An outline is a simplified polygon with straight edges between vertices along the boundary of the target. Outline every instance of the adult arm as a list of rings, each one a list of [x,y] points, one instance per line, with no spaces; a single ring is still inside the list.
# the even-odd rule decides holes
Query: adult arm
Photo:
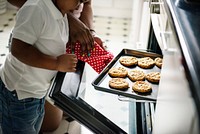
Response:
[[[83,12],[82,10],[81,15],[79,19],[74,16],[73,14],[69,14],[68,17],[69,21],[70,33],[70,41],[69,41],[71,45],[73,51],[74,47],[74,44],[78,41],[81,43],[82,51],[88,52],[93,46],[95,41],[104,48],[102,40],[97,36],[94,30],[93,19],[92,2],[91,0],[87,1],[89,2],[84,3]]]
[[[84,3],[84,5],[83,10],[81,14],[80,19],[89,29],[94,29],[93,20],[93,12],[91,2],[91,0],[87,1],[89,2]]]
[[[93,17],[92,2],[92,0],[89,0],[88,2],[84,4],[83,12],[82,13],[80,19],[90,30],[91,34],[92,33],[94,41],[98,43],[104,50],[106,46],[107,45],[104,45],[102,40],[101,39],[96,33],[94,28]]]
[[[69,42],[72,48],[73,51],[74,49],[75,44],[77,41],[81,43],[82,51],[85,52],[86,52],[93,48],[94,42],[93,36],[92,33],[91,33],[89,28],[79,19],[75,17],[72,13],[68,13],[69,29]]]
[[[69,21],[70,35],[69,33],[70,39],[70,43],[73,51],[76,41],[80,42],[82,50],[82,51],[87,53],[87,52],[93,48],[94,44],[93,32],[90,30],[93,29],[93,15],[92,11],[91,0],[88,0],[88,1],[84,3],[83,10],[82,10],[80,18],[76,18],[73,14],[69,14],[68,17]]]

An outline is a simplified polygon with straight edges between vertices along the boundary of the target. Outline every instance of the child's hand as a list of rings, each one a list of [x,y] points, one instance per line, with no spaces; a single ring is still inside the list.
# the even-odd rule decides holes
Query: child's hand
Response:
[[[78,60],[75,54],[64,54],[57,57],[57,70],[61,72],[75,72],[76,70],[76,65],[78,61]]]

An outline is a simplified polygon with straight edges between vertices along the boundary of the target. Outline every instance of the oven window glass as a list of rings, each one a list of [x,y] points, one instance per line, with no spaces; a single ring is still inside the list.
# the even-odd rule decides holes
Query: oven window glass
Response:
[[[78,73],[69,72],[71,73],[66,73],[65,76],[65,80],[64,78],[63,83],[61,87],[61,92],[67,96],[76,97],[78,92],[80,80],[80,74]]]

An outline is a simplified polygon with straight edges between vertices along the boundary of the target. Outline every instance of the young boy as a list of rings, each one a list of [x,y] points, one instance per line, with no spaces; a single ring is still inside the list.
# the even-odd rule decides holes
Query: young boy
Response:
[[[74,11],[73,9],[69,15],[68,13],[69,29],[69,39],[70,39],[68,43],[70,43],[72,49],[76,44],[77,40],[80,42],[82,47],[80,48],[84,51],[88,51],[92,47],[94,46],[94,39],[99,45],[103,45],[103,41],[98,37],[94,31],[93,19],[92,0],[84,0]],[[41,132],[46,132],[53,131],[58,128],[62,118],[63,111],[57,107],[56,107],[52,105],[47,101],[45,103],[45,114],[42,125],[41,130]],[[22,7],[22,5],[28,0],[17,0],[19,1],[13,0],[6,0],[13,5],[18,7],[18,8]]]
[[[29,0],[20,9],[16,17],[16,24],[13,30],[13,36],[11,48],[11,53],[9,53],[3,66],[1,66],[0,73],[0,133],[6,133],[35,134],[39,133],[44,114],[44,98],[50,85],[52,78],[56,75],[57,71],[66,72],[72,72],[76,70],[76,64],[78,60],[74,54],[66,54],[66,44],[68,41],[69,28],[68,27],[68,21],[66,13],[77,8],[85,0]]]

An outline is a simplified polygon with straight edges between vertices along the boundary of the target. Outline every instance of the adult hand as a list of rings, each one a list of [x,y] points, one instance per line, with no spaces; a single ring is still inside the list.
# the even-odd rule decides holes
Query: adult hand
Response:
[[[95,37],[93,37],[95,42],[101,46],[101,49],[102,47],[105,51],[107,49],[107,45],[105,45],[101,38],[95,34],[93,36]]]
[[[81,45],[81,49],[84,54],[84,52],[88,53],[88,51],[92,49],[94,46],[94,39],[92,34],[91,33],[89,28],[82,22],[78,19],[74,17],[71,13],[68,14],[69,26],[69,44],[71,45],[72,51],[74,51],[74,47],[76,42],[79,42]]]

